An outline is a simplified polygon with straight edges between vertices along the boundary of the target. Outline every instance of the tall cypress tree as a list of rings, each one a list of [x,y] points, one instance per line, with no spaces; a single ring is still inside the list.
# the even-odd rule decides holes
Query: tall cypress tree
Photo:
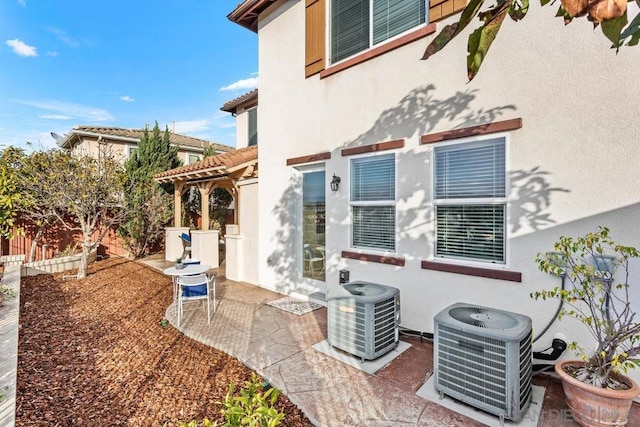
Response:
[[[161,137],[157,120],[151,132],[146,127],[137,149],[125,163],[125,171],[127,178],[125,201],[131,212],[127,221],[117,230],[134,258],[141,256],[162,236],[163,229],[172,217],[171,204],[171,196],[173,192],[173,184],[159,185],[153,182],[153,176],[157,173],[178,167],[181,163],[177,155],[178,147],[170,145],[170,135],[167,127]]]

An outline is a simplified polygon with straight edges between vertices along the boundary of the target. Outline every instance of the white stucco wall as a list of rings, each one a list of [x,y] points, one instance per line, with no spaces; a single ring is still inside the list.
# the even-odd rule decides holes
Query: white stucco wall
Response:
[[[247,110],[243,109],[238,109],[236,116],[236,149],[247,147],[249,142],[248,139],[248,116]]]
[[[640,49],[623,47],[617,55],[609,47],[610,43],[585,20],[566,26],[555,16],[556,8],[533,5],[527,17],[519,23],[506,20],[477,77],[468,84],[466,77],[466,33],[426,62],[419,60],[433,35],[324,79],[304,77],[304,2],[290,1],[261,21],[259,32],[260,102],[259,135],[260,180],[259,197],[259,285],[289,292],[302,286],[295,249],[299,233],[295,226],[296,194],[291,185],[292,170],[285,159],[329,151],[332,157],[325,162],[327,180],[335,173],[342,178],[340,192],[332,193],[327,185],[326,286],[338,286],[338,269],[349,268],[352,280],[366,280],[398,287],[401,293],[403,327],[432,333],[434,315],[452,303],[461,301],[515,311],[532,316],[535,336],[551,319],[557,303],[532,301],[530,292],[559,285],[559,280],[537,271],[534,260],[537,253],[548,251],[559,236],[583,234],[601,225],[610,227],[613,237],[624,244],[640,247],[640,189],[637,185],[640,87],[637,77]],[[430,194],[430,147],[419,145],[420,135],[513,118],[523,118],[523,128],[509,133],[507,165],[511,189],[508,210],[508,262],[504,269],[523,273],[519,283],[421,269],[421,260],[429,260],[433,252]],[[405,147],[396,151],[397,170],[397,256],[407,260],[404,267],[342,259],[341,251],[350,249],[348,157],[341,157],[341,149],[399,139],[405,138]],[[558,330],[573,339],[584,337],[575,324],[565,321],[555,323],[539,345],[546,346]],[[640,310],[640,292],[634,291],[636,308]]]
[[[239,193],[240,195],[239,230],[242,237],[241,255],[242,257],[242,281],[253,284],[259,284],[258,275],[258,225],[259,217],[256,213],[258,212],[258,189],[259,187],[257,178],[239,182],[240,189]]]

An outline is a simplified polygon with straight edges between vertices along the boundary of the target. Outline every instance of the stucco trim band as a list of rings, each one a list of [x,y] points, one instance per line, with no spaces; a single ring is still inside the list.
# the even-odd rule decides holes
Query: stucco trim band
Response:
[[[447,131],[423,135],[420,142],[422,144],[427,144],[467,137],[514,130],[520,129],[522,126],[522,118],[516,118],[507,120],[469,127]]]
[[[359,253],[347,251],[342,251],[341,255],[343,258],[347,258],[362,261],[366,261],[379,263],[393,265],[403,267],[405,266],[405,260],[404,258],[384,256],[378,255]]]
[[[313,162],[330,159],[332,154],[329,152],[325,152],[321,153],[315,154],[286,159],[287,166],[296,165],[300,164]]]
[[[404,139],[398,139],[400,140],[395,140],[351,148],[344,149],[340,152],[343,157],[348,156],[360,154],[376,152],[389,150],[402,148],[406,145]]]
[[[489,269],[487,268],[475,267],[429,261],[422,261],[421,264],[422,269],[432,270],[481,277],[516,282],[522,282],[522,273],[513,271]]]

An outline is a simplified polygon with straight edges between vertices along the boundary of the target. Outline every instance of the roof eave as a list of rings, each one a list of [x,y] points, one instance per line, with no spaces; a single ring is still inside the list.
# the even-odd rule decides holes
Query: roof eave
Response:
[[[245,0],[234,9],[231,13],[227,15],[227,18],[233,22],[256,33],[258,32],[258,15],[274,2],[276,0]]]
[[[153,180],[159,183],[175,182],[180,180],[187,179],[187,177],[195,177],[199,178],[207,176],[214,176],[227,169],[224,165],[215,167],[204,169],[196,171],[187,171],[176,174],[169,175],[160,177],[154,177]]]
[[[235,114],[238,109],[242,107],[246,109],[254,107],[258,104],[258,93],[257,89],[252,91],[233,100],[226,103],[219,110]]]

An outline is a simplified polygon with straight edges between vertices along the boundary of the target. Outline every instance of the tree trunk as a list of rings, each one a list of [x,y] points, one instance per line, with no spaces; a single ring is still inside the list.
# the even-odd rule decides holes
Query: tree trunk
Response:
[[[45,224],[44,224],[39,227],[39,228],[32,242],[30,250],[29,257],[27,262],[33,262],[35,257],[35,255],[37,248],[38,242],[39,242],[41,238],[45,228]]]
[[[85,278],[88,265],[88,260],[89,254],[92,248],[91,238],[85,235],[83,241],[82,250],[82,254],[78,270],[77,277],[79,279]]]

